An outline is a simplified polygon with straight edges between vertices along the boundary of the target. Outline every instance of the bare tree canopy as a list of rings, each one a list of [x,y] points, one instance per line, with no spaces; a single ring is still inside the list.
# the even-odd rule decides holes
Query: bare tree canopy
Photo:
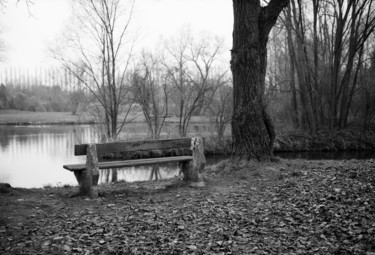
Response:
[[[17,0],[15,3],[15,4],[24,3],[26,4],[30,12],[30,7],[34,2],[31,0]],[[6,0],[0,0],[0,9],[5,9],[7,7],[8,3],[8,1]]]
[[[167,77],[162,67],[160,57],[150,52],[143,51],[136,69],[132,75],[132,91],[135,98],[135,102],[141,106],[143,114],[147,123],[151,138],[156,139],[160,137],[161,130],[168,116],[169,105],[168,103],[171,90],[166,81]]]
[[[130,83],[128,79],[128,69],[132,54],[132,44],[128,37],[128,30],[133,13],[134,1],[128,1],[126,7],[123,6],[124,1],[116,0],[91,0],[89,1],[77,0],[77,12],[76,17],[81,30],[68,34],[67,49],[75,54],[62,51],[61,49],[54,52],[55,57],[68,69],[95,98],[98,104],[93,106],[101,106],[94,111],[106,125],[106,134],[108,138],[116,138],[122,129],[125,123],[131,108],[132,102],[130,94]]]
[[[273,102],[273,109],[279,112],[274,114],[277,118],[282,113],[286,120],[291,117],[294,128],[299,128],[314,133],[326,128],[331,132],[347,128],[351,125],[363,123],[363,128],[367,130],[369,119],[373,117],[374,100],[370,78],[372,53],[374,49],[375,9],[374,2],[369,0],[351,1],[339,1],[317,0],[304,1],[292,0],[281,16],[277,31],[271,36],[270,59],[269,79],[272,83],[268,92],[276,96]],[[287,110],[290,114],[281,112]]]
[[[177,114],[179,118],[179,135],[186,136],[191,118],[193,115],[203,107],[207,100],[216,90],[218,85],[224,77],[226,72],[217,69],[217,62],[223,48],[223,41],[218,38],[211,38],[207,36],[201,39],[193,38],[190,31],[186,30],[180,33],[179,37],[166,43],[165,52],[162,63],[167,73],[167,81],[171,84],[173,88],[171,92],[172,100],[178,109]]]

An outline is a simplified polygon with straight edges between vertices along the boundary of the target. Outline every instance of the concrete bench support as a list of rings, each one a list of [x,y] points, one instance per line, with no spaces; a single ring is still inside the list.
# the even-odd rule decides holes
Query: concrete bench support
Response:
[[[182,164],[181,168],[184,175],[184,180],[190,182],[190,185],[193,186],[200,187],[204,186],[203,176],[203,172],[206,164],[206,160],[204,154],[204,144],[203,139],[199,137],[200,138],[192,138],[191,141],[191,147],[193,158],[194,159],[190,162],[182,162]]]
[[[98,196],[97,187],[99,177],[99,173],[98,160],[96,146],[95,144],[89,144],[87,148],[86,163],[86,169],[82,171],[75,171],[74,173],[77,180],[79,184],[79,191],[81,195],[85,195],[91,197],[91,198],[95,198]]]

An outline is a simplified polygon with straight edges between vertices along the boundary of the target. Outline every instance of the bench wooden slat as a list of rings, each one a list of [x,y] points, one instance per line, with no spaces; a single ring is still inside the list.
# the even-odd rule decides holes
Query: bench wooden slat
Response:
[[[154,158],[141,159],[131,160],[119,161],[99,162],[98,164],[100,169],[116,168],[125,167],[129,167],[143,165],[159,164],[164,163],[180,162],[185,161],[192,161],[192,156],[178,156],[174,157]],[[64,168],[71,171],[81,171],[85,170],[86,166],[86,164],[72,164],[70,165],[64,165],[63,168]]]
[[[153,140],[149,140],[129,142],[116,142],[100,144],[96,144],[97,152],[98,154],[107,153],[121,152],[126,151],[132,152],[134,151],[166,149],[179,148],[186,148],[191,146],[191,138],[182,138],[178,139],[171,139]],[[75,145],[75,149],[74,154],[76,156],[82,155],[86,155],[87,148],[88,144],[81,144],[79,145]]]

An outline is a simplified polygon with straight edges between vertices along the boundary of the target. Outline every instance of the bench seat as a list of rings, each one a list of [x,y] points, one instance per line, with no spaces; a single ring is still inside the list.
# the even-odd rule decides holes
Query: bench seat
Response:
[[[139,159],[129,160],[119,161],[115,161],[99,162],[98,165],[99,169],[119,168],[124,167],[128,167],[144,165],[149,165],[167,163],[192,161],[194,157],[190,156],[176,156],[172,157],[152,158]],[[86,168],[86,164],[72,164],[68,165],[64,165],[63,168],[68,170],[74,172],[84,171]]]

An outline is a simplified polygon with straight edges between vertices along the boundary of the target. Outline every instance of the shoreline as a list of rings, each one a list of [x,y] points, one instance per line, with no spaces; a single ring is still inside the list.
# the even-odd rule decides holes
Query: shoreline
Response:
[[[336,131],[331,133],[327,131],[320,131],[312,135],[300,130],[293,130],[276,136],[274,147],[274,152],[330,152],[353,151],[375,151],[375,131],[362,133],[357,129],[351,129]],[[0,127],[23,126],[50,126],[67,125],[94,125],[99,123],[84,115],[73,115],[69,112],[29,112],[13,110],[0,110]],[[218,141],[214,133],[206,136],[206,144],[205,148],[207,155],[230,155],[231,151],[231,136],[225,136],[222,141]],[[210,123],[206,117],[199,117],[193,116],[190,124],[200,124],[204,121]],[[144,120],[138,117],[128,124],[145,123]],[[170,117],[165,123],[178,123],[175,117]]]
[[[50,125],[82,125],[99,124],[101,123],[96,121],[91,117],[84,115],[86,114],[81,114],[73,115],[69,112],[33,112],[29,111],[7,110],[0,110],[0,126],[27,126]],[[209,119],[205,117],[199,116],[193,116],[190,122],[192,124],[197,124],[202,123],[202,121],[209,123]],[[127,123],[146,123],[145,119],[139,116],[143,114],[138,114],[128,119],[134,119]],[[178,123],[178,117],[168,116],[165,123]]]
[[[69,121],[67,122],[14,122],[0,123],[0,126],[39,126],[56,125],[90,125],[99,124],[97,123],[92,121],[78,122]]]

